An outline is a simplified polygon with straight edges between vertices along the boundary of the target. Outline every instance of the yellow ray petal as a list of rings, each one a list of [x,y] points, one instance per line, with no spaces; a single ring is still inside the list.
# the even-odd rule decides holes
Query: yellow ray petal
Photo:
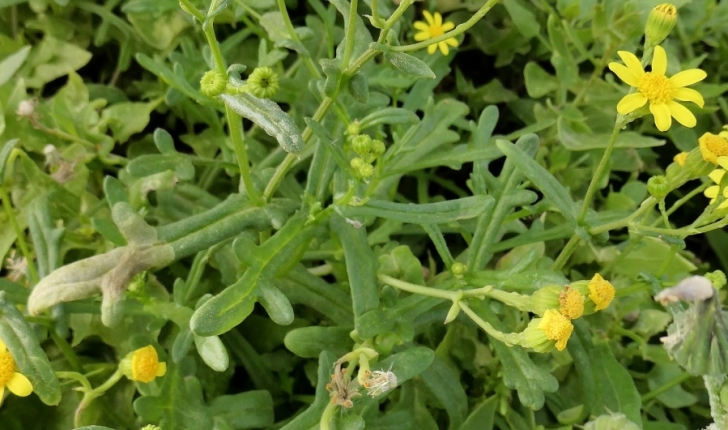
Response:
[[[658,45],[654,48],[654,52],[652,62],[652,73],[660,75],[665,75],[666,70],[667,66],[667,59],[665,49]]]
[[[421,21],[415,21],[413,25],[415,29],[426,32],[429,32],[429,26],[425,23]]]
[[[704,105],[704,100],[702,95],[698,91],[688,88],[679,87],[673,91],[673,98],[682,101],[689,101],[694,103],[702,108]]]
[[[728,208],[728,200],[726,201],[725,201],[718,206],[718,209],[723,209]],[[726,189],[728,189],[727,187]]]
[[[701,81],[707,77],[707,73],[700,69],[690,69],[678,73],[670,78],[670,82],[672,83],[674,87],[682,87],[694,84]]]
[[[709,175],[710,179],[714,182],[719,185],[726,171],[721,169],[717,169],[712,171]]]
[[[644,74],[644,70],[639,59],[635,55],[630,52],[626,51],[618,51],[618,54],[627,67],[637,78],[641,78]]]
[[[434,15],[434,25],[440,27],[442,26],[442,16],[439,12],[435,12]]]
[[[653,114],[656,127],[661,131],[666,131],[671,127],[672,121],[670,110],[666,104],[657,104],[651,103],[649,108],[651,113]]]
[[[641,93],[634,93],[626,96],[621,99],[617,106],[617,110],[620,114],[625,115],[643,106],[647,103],[647,98]]]
[[[430,36],[429,32],[421,31],[423,32],[419,32],[414,35],[414,40],[417,41],[422,41],[426,40],[430,38]]]
[[[630,69],[623,65],[615,62],[612,62],[608,65],[610,70],[616,74],[620,79],[629,85],[635,87],[639,86],[639,79]]]
[[[674,118],[682,125],[690,128],[695,127],[696,123],[696,119],[694,115],[686,108],[680,104],[671,100],[667,105],[671,115]]]
[[[432,44],[428,46],[427,49],[428,54],[434,54],[437,49],[438,44]]]
[[[432,15],[429,11],[425,10],[424,12],[423,10],[423,15],[429,25],[430,26],[434,25],[434,20]]]
[[[450,38],[444,41],[444,42],[453,47],[457,47],[459,44],[458,40],[455,38]]]
[[[29,395],[33,390],[32,384],[30,382],[25,376],[17,372],[15,372],[7,384],[7,388],[14,394],[21,397],[25,397]]]
[[[718,157],[717,161],[720,166],[727,170],[728,170],[728,157],[724,156],[720,156],[722,157]]]
[[[714,199],[718,196],[719,192],[719,187],[717,186],[713,186],[709,187],[704,191],[704,195],[709,198]]]
[[[438,45],[440,50],[444,56],[447,56],[449,53],[449,49],[448,45],[444,42],[439,42]]]
[[[445,32],[452,30],[455,26],[453,22],[448,22],[450,21],[446,22],[442,25],[442,30]]]

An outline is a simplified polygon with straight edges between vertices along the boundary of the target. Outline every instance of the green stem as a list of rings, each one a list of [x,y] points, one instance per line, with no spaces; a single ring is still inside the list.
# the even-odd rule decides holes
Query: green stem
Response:
[[[565,264],[570,256],[571,256],[578,246],[580,242],[580,238],[574,234],[570,239],[560,253],[557,258],[554,262],[551,269],[554,271],[560,270]]]
[[[447,291],[413,284],[379,273],[381,274],[377,274],[378,279],[384,283],[398,289],[412,293],[454,301],[458,299],[458,292],[454,291]]]
[[[337,408],[336,404],[332,402],[328,402],[328,403],[322,414],[320,422],[320,430],[330,430],[330,423],[335,413]]]
[[[404,13],[414,2],[414,0],[404,0],[400,2],[397,8],[394,12],[385,22],[378,39],[378,43],[383,43],[392,27],[399,21],[401,17]]]
[[[4,209],[15,232],[17,237],[17,241],[23,255],[26,260],[31,280],[36,284],[39,282],[39,277],[34,264],[32,256],[25,240],[24,232],[20,227],[18,223],[11,203],[10,198],[4,185],[0,185],[0,196]]]
[[[459,25],[454,29],[440,36],[417,43],[409,45],[399,46],[393,46],[389,49],[393,51],[399,51],[404,52],[409,51],[418,50],[460,35],[468,30],[487,14],[498,2],[498,0],[488,0],[469,20]]]
[[[192,4],[190,0],[179,0],[180,3],[185,6],[187,12],[193,15],[193,17],[197,19],[200,23],[204,22],[205,18],[205,15],[197,9],[197,7]]]
[[[74,421],[75,427],[81,427],[81,415],[87,406],[88,407],[93,400],[101,396],[120,380],[123,375],[120,368],[117,369],[106,382],[92,390],[84,392],[84,395],[75,412]]]
[[[277,0],[277,4],[279,11],[281,14],[288,33],[291,40],[298,44],[302,44],[302,43],[296,32],[287,10],[284,0]],[[321,74],[316,66],[310,57],[306,57],[302,56],[307,67],[312,75],[317,78],[321,78]]]
[[[708,392],[711,410],[711,414],[718,429],[724,429],[728,428],[728,412],[723,405],[721,398],[721,388],[725,381],[725,376],[723,375],[715,377],[705,375],[703,377],[706,388]]]
[[[247,156],[247,150],[245,145],[242,127],[242,118],[227,105],[225,104],[228,127],[235,151],[239,169],[241,173],[241,178],[247,194],[251,201],[257,206],[262,206],[264,202],[255,189]]]
[[[214,27],[214,17],[203,21],[203,29],[215,63],[215,66],[220,73],[226,74],[226,64],[219,44],[216,38]],[[219,3],[219,0],[212,0],[208,11],[208,15],[212,13],[217,7]]]
[[[460,309],[464,312],[479,326],[488,334],[494,338],[502,342],[508,346],[513,346],[518,344],[518,333],[506,334],[496,329],[489,323],[485,321],[464,303],[460,301]]]
[[[663,385],[649,392],[642,397],[642,402],[643,404],[649,401],[666,392],[672,388],[680,384],[691,377],[686,371],[680,375],[668,381]]]
[[[378,0],[372,0],[371,2],[372,18],[373,21],[376,26],[382,26],[383,22],[380,16],[379,17],[378,4]]]
[[[345,43],[341,66],[342,70],[347,69],[352,54],[356,36],[356,25],[358,14],[357,15],[358,4],[358,0],[351,0],[347,32],[345,38]]]
[[[71,347],[65,339],[57,334],[55,329],[51,326],[48,331],[52,339],[61,351],[71,367],[75,372],[82,372],[83,370],[79,360],[77,356]]]
[[[584,220],[593,198],[597,190],[602,177],[605,171],[614,148],[617,136],[624,124],[621,114],[615,122],[614,127],[609,139],[607,146],[594,174],[587,190],[581,210],[578,218],[579,222]]]

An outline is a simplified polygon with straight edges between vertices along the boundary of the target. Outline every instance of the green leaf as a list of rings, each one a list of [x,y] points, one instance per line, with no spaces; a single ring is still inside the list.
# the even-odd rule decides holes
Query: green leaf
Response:
[[[361,103],[365,103],[368,101],[369,89],[367,79],[365,75],[361,73],[355,73],[349,80],[347,87],[348,92],[357,102]]]
[[[181,76],[175,73],[164,64],[153,59],[145,54],[137,53],[135,56],[136,61],[144,68],[157,76],[168,85],[185,95],[193,99],[200,104],[209,104],[209,99],[204,98],[201,93],[191,86],[188,81]]]
[[[441,202],[424,204],[407,204],[397,203],[381,200],[368,200],[363,206],[344,206],[336,205],[335,210],[344,217],[350,218],[364,216],[373,216],[415,224],[442,224],[475,217],[481,214],[486,206],[492,203],[493,198],[489,196],[472,196],[463,198]]]
[[[640,430],[642,427],[629,420],[628,417],[621,413],[611,413],[607,415],[602,415],[592,420],[585,424],[584,430]]]
[[[544,70],[535,62],[528,62],[525,67],[523,72],[527,91],[529,96],[533,98],[540,98],[558,89],[559,85],[558,80],[553,76],[549,74]]]
[[[27,216],[28,226],[30,231],[34,249],[36,254],[38,273],[41,279],[47,276],[54,270],[62,265],[61,254],[61,244],[65,229],[62,227],[56,227],[51,217],[48,197],[44,195],[32,201],[28,206]]]
[[[671,258],[670,263],[664,271],[663,275],[671,278],[692,272],[698,268],[695,265],[680,254],[674,254],[669,244],[659,239],[651,237],[644,237],[636,249],[629,254],[629,258],[625,259],[619,264],[614,267],[615,273],[630,277],[635,278],[642,272],[655,273],[663,266],[665,258]]]
[[[20,139],[16,139],[7,140],[0,151],[0,187],[4,184],[7,167],[9,158],[13,150],[16,146]]]
[[[351,167],[347,157],[340,145],[342,141],[340,138],[335,143],[326,129],[321,125],[312,119],[310,118],[304,118],[307,125],[319,139],[320,141],[331,154],[333,156],[336,163],[342,171],[347,172],[351,178],[356,177]]]
[[[119,143],[123,143],[129,140],[132,135],[143,131],[149,123],[150,118],[150,114],[156,107],[158,103],[152,102],[148,103],[122,102],[113,105],[105,109],[102,114],[102,121],[104,121],[109,125],[115,140]]]
[[[309,430],[320,422],[323,411],[330,402],[329,390],[325,387],[331,382],[331,375],[336,357],[330,352],[326,351],[322,351],[319,357],[319,362],[317,374],[315,396],[313,403],[304,411],[281,428],[280,430]]]
[[[594,346],[589,352],[589,356],[594,376],[597,399],[594,410],[608,410],[625,414],[628,419],[641,426],[642,421],[640,412],[642,404],[640,395],[628,370],[623,367],[614,356],[611,349],[607,343],[601,343]]]
[[[47,35],[46,35],[41,43],[34,48],[33,55],[27,65],[32,71],[26,78],[26,86],[33,88],[39,88],[45,84],[79,69],[84,66],[90,61],[92,54],[75,44],[66,42]]]
[[[379,109],[369,114],[360,120],[359,121],[361,130],[363,130],[385,124],[400,124],[415,123],[419,121],[419,117],[413,112],[402,108],[388,107],[389,108]]]
[[[274,285],[264,277],[260,277],[258,284],[258,299],[260,303],[264,308],[273,322],[280,325],[288,325],[292,323],[294,319],[294,312],[290,302],[286,296]]]
[[[4,58],[0,63],[0,87],[10,80],[15,73],[24,63],[31,49],[31,46],[25,46],[14,53]]]
[[[528,39],[530,39],[538,35],[540,31],[540,25],[534,14],[528,8],[523,6],[519,0],[504,0],[503,4],[511,17],[515,26],[522,35]]]
[[[284,342],[287,349],[300,357],[307,358],[313,358],[317,357],[324,351],[329,351],[338,356],[342,355],[349,351],[354,343],[350,336],[351,329],[347,327],[330,327],[312,326],[293,329],[285,335]]]
[[[446,363],[436,356],[431,365],[420,375],[424,384],[429,390],[432,396],[443,406],[447,413],[449,418],[449,429],[455,430],[460,429],[467,416],[468,408],[468,398],[460,382],[459,374]]]
[[[274,422],[274,407],[271,395],[267,390],[254,390],[232,395],[222,395],[215,398],[210,402],[209,409],[210,415],[222,419],[234,429],[263,428],[272,426]]]
[[[517,390],[519,400],[526,406],[535,410],[542,408],[545,400],[544,392],[555,392],[559,386],[558,381],[550,373],[534,364],[524,349],[518,346],[509,347],[494,339],[491,343],[503,366],[503,378],[505,385],[509,388]]]
[[[224,372],[229,367],[229,359],[227,351],[218,336],[203,337],[195,335],[194,337],[194,341],[196,348],[202,359],[210,368],[218,372]]]
[[[435,73],[431,70],[427,64],[418,58],[403,52],[389,51],[385,53],[385,58],[397,69],[406,74],[414,76],[418,78],[431,79],[435,79],[436,77]]]
[[[0,290],[0,338],[11,354],[20,373],[27,377],[33,386],[33,391],[46,405],[58,405],[61,400],[61,391],[60,384],[52,368],[31,327],[17,308],[15,304],[7,300],[4,292]]]
[[[220,97],[231,109],[243,117],[249,119],[257,125],[270,136],[275,138],[283,149],[290,153],[296,154],[303,150],[304,144],[299,128],[288,114],[281,110],[279,106],[273,101],[266,99],[260,99],[248,93],[231,95],[223,93]]]
[[[494,420],[499,398],[496,396],[492,396],[478,405],[468,417],[463,424],[460,430],[492,430],[494,426]]]
[[[336,93],[339,87],[342,78],[341,69],[341,60],[337,59],[320,59],[319,63],[326,77],[324,84],[324,94],[329,97],[333,97]]]
[[[564,147],[572,151],[582,151],[605,148],[608,146],[610,135],[597,133],[587,129],[577,130],[573,128],[574,124],[559,116],[557,123],[558,137]],[[663,139],[658,139],[640,134],[632,131],[621,131],[617,136],[614,146],[616,148],[645,148],[661,146],[667,142]]]
[[[521,150],[516,146],[506,141],[498,140],[496,143],[497,147],[514,163],[521,173],[531,181],[559,210],[573,225],[576,225],[577,209],[568,192],[559,181],[537,162]]]

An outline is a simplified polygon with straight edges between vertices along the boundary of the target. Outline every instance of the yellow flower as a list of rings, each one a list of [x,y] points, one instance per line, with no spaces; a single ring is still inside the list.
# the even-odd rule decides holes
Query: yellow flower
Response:
[[[632,53],[625,51],[618,51],[619,56],[626,65],[615,62],[609,63],[609,69],[630,86],[635,87],[637,91],[622,98],[617,106],[617,110],[620,114],[625,115],[639,109],[649,102],[649,110],[653,114],[656,126],[661,132],[670,129],[673,117],[681,124],[687,127],[694,127],[696,123],[696,118],[690,111],[674,100],[689,101],[701,107],[705,104],[703,98],[699,92],[685,87],[696,83],[705,79],[707,75],[705,71],[698,69],[691,69],[683,71],[670,78],[665,76],[667,65],[667,57],[664,49],[658,45],[654,49],[651,72],[645,72],[639,59]]]
[[[584,297],[578,290],[566,286],[564,291],[560,295],[559,300],[560,308],[559,310],[562,315],[570,319],[576,319],[581,317],[584,312]]]
[[[156,377],[160,377],[166,374],[166,362],[159,362],[157,351],[153,346],[148,345],[130,353],[124,358],[120,364],[121,369],[123,374],[132,380],[145,383],[152,382]]]
[[[611,283],[603,279],[601,275],[596,273],[588,285],[589,293],[589,298],[594,302],[596,311],[598,311],[607,308],[615,296],[615,289]]]
[[[541,320],[538,324],[537,328],[543,331],[548,339],[556,342],[555,346],[560,351],[564,349],[568,340],[571,335],[573,330],[573,326],[571,320],[554,309],[546,311],[546,312]]]
[[[704,159],[709,162],[714,164],[718,164],[718,157],[728,156],[728,141],[726,138],[710,133],[706,133],[699,138],[699,147]]]
[[[717,169],[710,173],[709,176],[717,185],[709,187],[703,192],[705,196],[711,199],[710,204],[714,203],[719,195],[721,194],[720,189],[720,184],[722,179],[728,168],[728,157],[723,156],[717,159],[718,163],[724,169]],[[722,193],[726,200],[718,206],[718,209],[723,209],[728,208],[728,187],[724,187]]]
[[[680,167],[684,167],[686,161],[689,154],[688,152],[680,152],[679,154],[675,155],[673,159]]]
[[[31,382],[23,375],[17,372],[17,367],[14,359],[7,349],[5,344],[0,339],[0,404],[2,401],[4,393],[6,387],[14,394],[21,397],[27,397],[33,390]]]
[[[413,37],[417,41],[422,41],[440,36],[453,29],[456,26],[451,22],[443,22],[441,14],[435,11],[434,16],[429,11],[422,11],[427,23],[420,21],[414,22],[414,28],[420,31]],[[432,54],[439,48],[443,55],[449,55],[449,46],[458,47],[458,41],[454,38],[450,38],[443,41],[428,46],[428,53]]]

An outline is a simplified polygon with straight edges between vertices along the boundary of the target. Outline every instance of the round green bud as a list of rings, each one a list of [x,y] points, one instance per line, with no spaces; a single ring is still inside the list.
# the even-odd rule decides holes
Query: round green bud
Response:
[[[677,21],[677,9],[674,4],[667,3],[656,6],[649,14],[646,23],[645,30],[646,44],[653,47],[661,43],[670,33]]]
[[[373,140],[372,143],[371,150],[372,154],[373,154],[377,157],[381,156],[386,150],[385,144],[379,140]]]
[[[208,96],[215,97],[221,95],[225,91],[228,81],[227,75],[215,70],[210,70],[204,74],[200,81],[200,89],[202,93]]]
[[[661,175],[650,177],[647,183],[647,187],[648,191],[654,198],[658,200],[662,200],[668,195],[671,190],[670,184],[666,177]]]
[[[708,279],[716,289],[719,289],[726,285],[727,281],[726,276],[723,271],[717,270],[711,273],[707,273],[703,276]]]
[[[553,284],[541,287],[540,289],[533,293],[530,299],[530,311],[542,317],[548,309],[559,309],[560,305],[559,299],[564,288],[563,286]]]
[[[247,81],[247,86],[250,93],[259,98],[269,98],[274,96],[277,92],[279,88],[279,76],[269,67],[258,67],[252,72]]]
[[[359,173],[363,178],[367,178],[371,177],[374,173],[374,168],[371,164],[367,163],[366,163],[359,168]]]
[[[359,121],[355,120],[348,125],[346,133],[349,136],[356,136],[360,134],[361,130],[361,126]]]
[[[350,162],[350,166],[355,170],[358,172],[365,163],[363,159],[356,157],[358,158],[353,158]]]
[[[359,135],[353,138],[352,143],[352,149],[358,154],[363,156],[364,155],[369,154],[372,146],[372,139],[368,135],[362,134],[364,135]]]
[[[463,274],[467,271],[467,267],[465,264],[458,262],[454,262],[451,267],[450,270],[453,275],[458,278],[462,278]]]
[[[141,430],[161,430],[161,428],[157,426],[153,425],[149,424],[151,425],[144,426],[146,427],[141,428]]]

